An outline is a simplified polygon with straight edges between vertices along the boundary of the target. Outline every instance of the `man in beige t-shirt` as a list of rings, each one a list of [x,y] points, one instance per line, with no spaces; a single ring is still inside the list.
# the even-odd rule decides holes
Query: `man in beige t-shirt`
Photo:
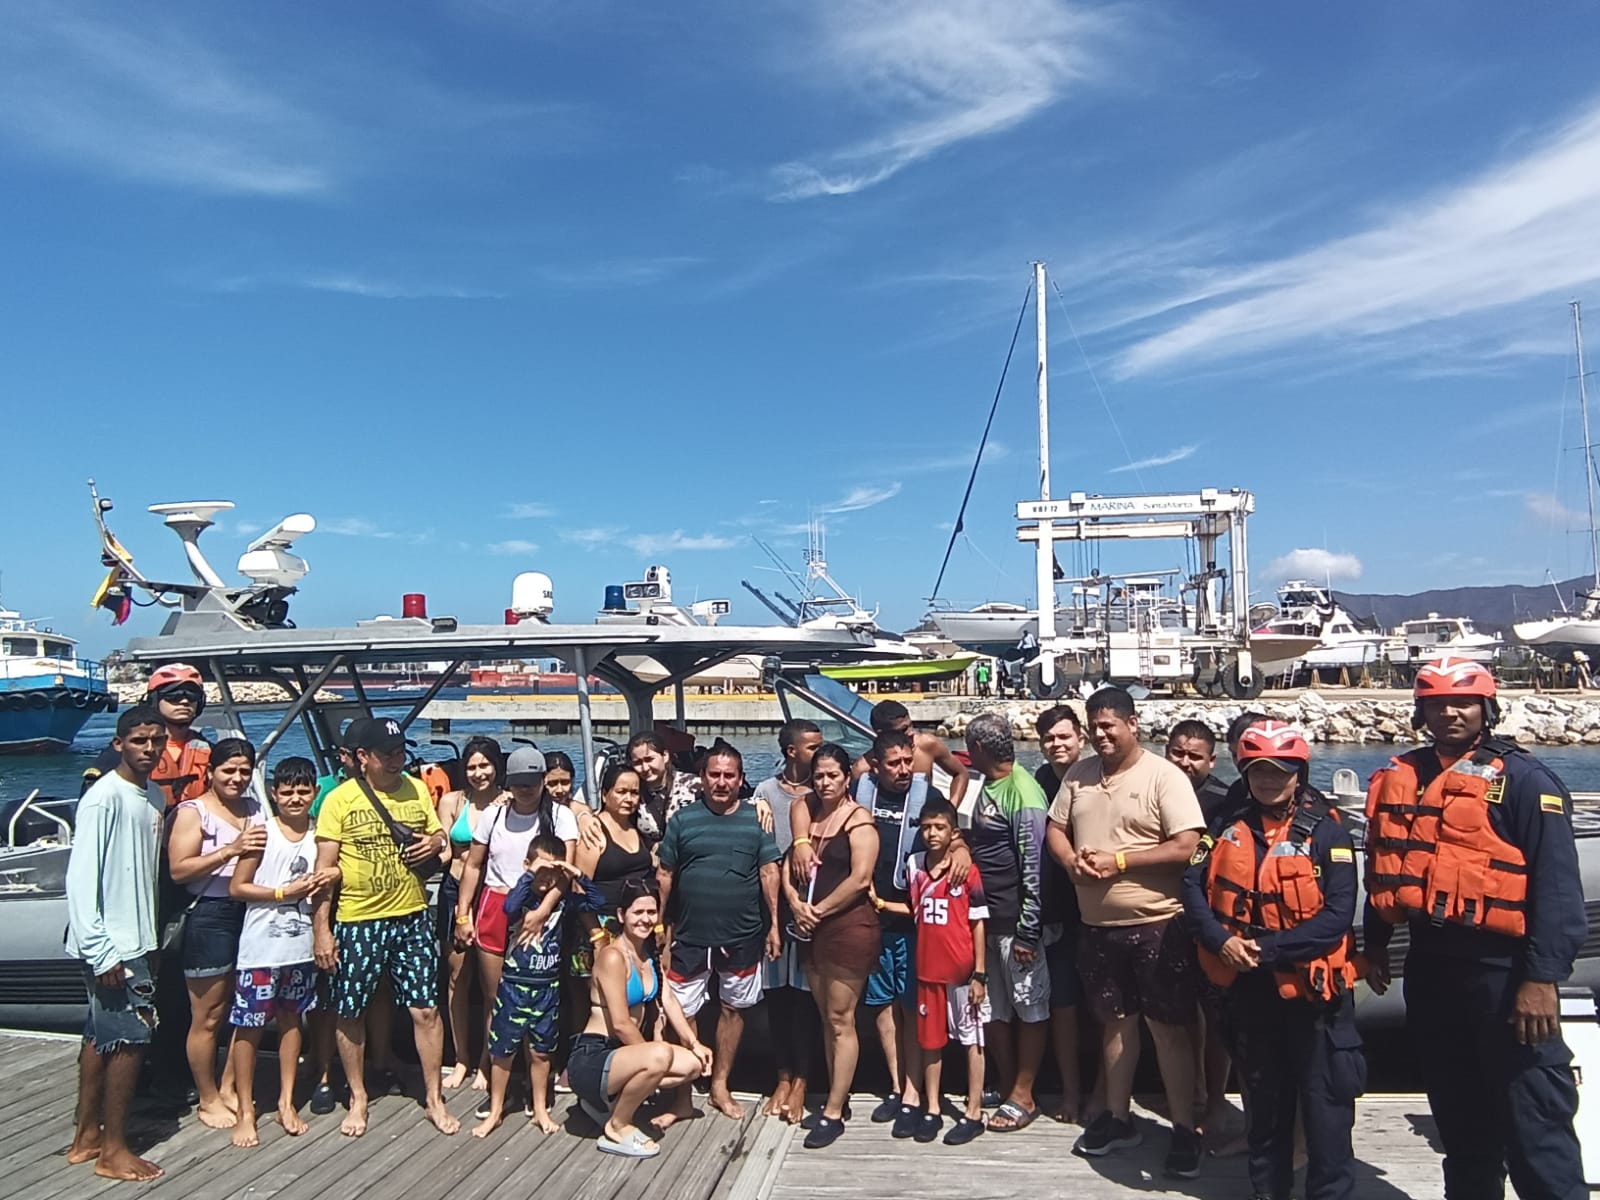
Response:
[[[1182,924],[1180,889],[1183,873],[1205,827],[1192,784],[1179,768],[1139,746],[1137,713],[1128,692],[1107,686],[1087,699],[1088,729],[1098,755],[1068,767],[1050,811],[1046,846],[1074,881],[1082,918],[1078,965],[1089,1010],[1101,1023],[1108,1112],[1095,1120],[1075,1144],[1075,1152],[1092,1157],[1137,1144],[1141,1136],[1128,1117],[1139,1042],[1137,1021],[1142,1014],[1151,1031],[1171,1109],[1174,1131],[1164,1170],[1168,1175],[1192,1179],[1199,1173],[1200,1143],[1194,1127],[1195,1066],[1193,1044],[1198,972],[1193,944]]]

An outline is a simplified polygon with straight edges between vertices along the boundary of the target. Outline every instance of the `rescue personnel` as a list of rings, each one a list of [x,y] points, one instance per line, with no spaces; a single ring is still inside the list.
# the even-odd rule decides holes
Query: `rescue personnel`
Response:
[[[1293,1182],[1297,1108],[1303,1120],[1307,1154],[1307,1200],[1348,1200],[1355,1192],[1354,1100],[1365,1088],[1366,1066],[1356,1025],[1353,988],[1358,978],[1352,928],[1356,910],[1357,874],[1353,844],[1329,800],[1308,784],[1310,748],[1300,729],[1269,719],[1242,731],[1235,757],[1252,802],[1249,809],[1218,813],[1191,859],[1182,884],[1185,913],[1197,942],[1203,971],[1225,994],[1225,1028],[1248,1095],[1247,1120],[1248,1171],[1257,1200],[1288,1200]]]
[[[167,729],[166,749],[150,778],[150,784],[161,786],[169,813],[178,803],[204,795],[209,786],[210,743],[191,726],[205,708],[205,695],[202,676],[196,668],[184,663],[171,663],[158,668],[151,674],[147,686],[147,698],[158,708]],[[80,795],[106,772],[115,769],[120,760],[115,750],[108,746],[83,773]]]
[[[1507,1170],[1517,1195],[1527,1200],[1577,1200],[1588,1195],[1573,1120],[1579,1099],[1569,1051],[1559,1031],[1558,983],[1568,978],[1588,930],[1568,790],[1546,766],[1511,742],[1491,734],[1499,714],[1494,676],[1477,662],[1448,656],[1425,665],[1416,676],[1414,726],[1426,729],[1433,744],[1400,754],[1372,776],[1367,801],[1365,944],[1368,982],[1381,994],[1393,978],[1387,945],[1393,926],[1407,920],[1411,933],[1403,980],[1408,1028],[1444,1150],[1443,1173],[1447,1200],[1502,1198]]]

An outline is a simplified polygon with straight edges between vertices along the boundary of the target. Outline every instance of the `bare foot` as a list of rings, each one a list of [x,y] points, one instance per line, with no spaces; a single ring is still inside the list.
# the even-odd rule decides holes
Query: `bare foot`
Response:
[[[713,1088],[709,1096],[710,1105],[724,1115],[734,1120],[742,1120],[745,1115],[745,1109],[726,1091]]]
[[[240,1110],[240,1106],[237,1093],[233,1091],[219,1091],[219,1099],[224,1106],[237,1114]]]
[[[471,1135],[475,1138],[483,1138],[494,1132],[502,1123],[503,1117],[500,1111],[491,1110],[490,1114],[479,1122],[471,1131]]]
[[[357,1138],[363,1136],[366,1131],[368,1122],[368,1110],[365,1102],[358,1103],[352,1099],[348,1114],[341,1123],[340,1132],[347,1137]]]
[[[791,1083],[779,1114],[786,1123],[793,1124],[804,1118],[806,1083],[804,1077],[796,1077]]]
[[[529,1119],[531,1124],[547,1135],[557,1132],[560,1127],[553,1119],[548,1112],[536,1112]]]
[[[1061,1102],[1052,1109],[1051,1116],[1055,1121],[1066,1124],[1080,1124],[1081,1110],[1081,1102],[1076,1099],[1063,1098]]]
[[[231,1128],[235,1126],[239,1118],[237,1112],[223,1104],[219,1101],[215,1106],[200,1106],[197,1110],[197,1115],[202,1124],[210,1128],[219,1129]]]
[[[470,1068],[464,1063],[456,1063],[443,1077],[443,1089],[452,1090],[460,1088],[466,1081]]]
[[[293,1105],[279,1107],[277,1111],[279,1124],[289,1136],[301,1136],[309,1130],[309,1126],[299,1115]]]
[[[100,1135],[97,1130],[94,1135],[81,1141],[75,1139],[66,1155],[67,1162],[74,1165],[92,1161],[98,1157],[101,1151]]]
[[[760,1114],[764,1117],[770,1117],[777,1116],[783,1107],[782,1103],[788,1087],[786,1080],[777,1085],[772,1095],[768,1097],[761,1107]]]
[[[235,1147],[246,1148],[257,1147],[260,1143],[254,1116],[241,1116],[234,1128],[231,1141]]]
[[[452,1135],[460,1129],[460,1123],[447,1109],[441,1100],[428,1102],[425,1110],[429,1120],[439,1132],[448,1135]]]
[[[472,1078],[470,1086],[470,1090],[475,1091],[486,1091],[488,1088],[488,1080],[484,1072],[481,1069],[474,1072]]]
[[[130,1151],[125,1150],[117,1154],[102,1154],[96,1163],[94,1173],[98,1176],[111,1179],[138,1182],[145,1182],[161,1177],[164,1172],[158,1165],[135,1155]]]
[[[664,1131],[676,1123],[702,1118],[704,1114],[702,1110],[693,1108],[691,1104],[674,1105],[674,1107],[657,1115],[652,1122],[658,1129]]]

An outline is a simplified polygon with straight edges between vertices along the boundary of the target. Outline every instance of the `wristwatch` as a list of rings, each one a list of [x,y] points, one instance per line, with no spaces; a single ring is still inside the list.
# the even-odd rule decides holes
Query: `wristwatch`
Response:
[[[987,985],[988,981],[988,974],[985,972],[973,971],[970,976],[970,981],[975,981]]]

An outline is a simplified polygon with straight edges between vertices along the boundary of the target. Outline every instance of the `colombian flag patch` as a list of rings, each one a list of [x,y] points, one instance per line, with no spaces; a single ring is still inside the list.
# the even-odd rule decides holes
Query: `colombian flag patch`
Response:
[[[1558,795],[1546,794],[1541,794],[1539,800],[1541,811],[1548,813],[1564,813],[1564,806],[1562,798]]]
[[[1331,863],[1353,863],[1353,852],[1350,848],[1340,847],[1335,847],[1330,849],[1329,855]]]

